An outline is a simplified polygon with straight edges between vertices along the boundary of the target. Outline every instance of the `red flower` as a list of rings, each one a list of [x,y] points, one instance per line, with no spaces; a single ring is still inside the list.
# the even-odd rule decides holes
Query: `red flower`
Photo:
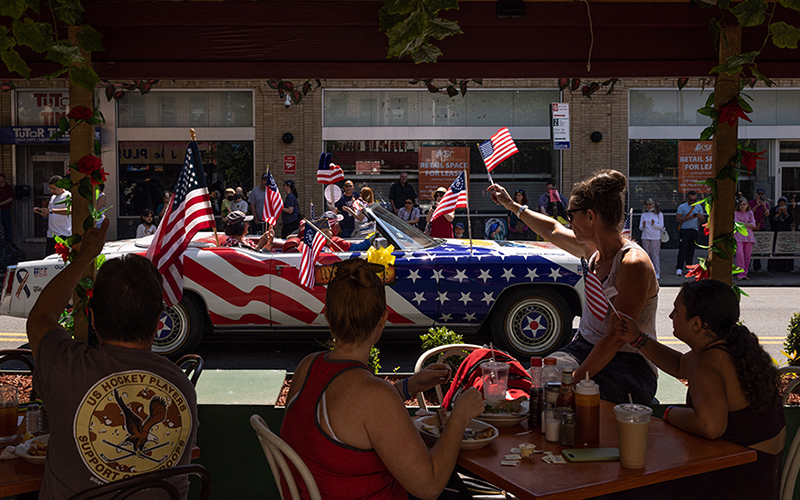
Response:
[[[60,243],[55,243],[55,251],[60,257],[64,262],[68,262],[70,251],[69,247]]]
[[[105,183],[108,178],[108,174],[101,166],[101,168],[91,173],[90,178],[91,184],[94,186]]]
[[[736,126],[738,118],[741,118],[749,122],[753,122],[747,117],[747,113],[742,108],[737,100],[734,100],[729,103],[720,109],[719,119],[720,123],[727,121],[729,126],[732,127]]]
[[[704,235],[708,236],[709,234],[708,223],[704,223],[706,224],[702,224],[703,229],[704,231]]]
[[[102,161],[98,158],[90,154],[83,157],[79,160],[78,165],[78,171],[85,175],[90,175],[93,171],[98,170],[102,168]]]
[[[689,278],[690,277],[695,277],[696,281],[704,280],[709,278],[709,273],[708,269],[703,269],[699,263],[695,265],[688,265],[686,269],[691,269],[686,273],[685,277]]]
[[[94,112],[86,107],[81,106],[77,106],[71,109],[67,116],[69,118],[75,120],[88,120],[94,116]]]
[[[767,150],[759,152],[753,152],[742,150],[738,151],[742,156],[742,164],[746,167],[748,172],[753,171],[756,167],[756,160],[766,160],[762,156]]]

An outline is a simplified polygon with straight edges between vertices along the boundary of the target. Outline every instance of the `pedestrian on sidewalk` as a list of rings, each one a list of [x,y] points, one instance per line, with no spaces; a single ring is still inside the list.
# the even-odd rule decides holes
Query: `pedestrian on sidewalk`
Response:
[[[740,234],[738,231],[733,234],[737,242],[736,265],[744,271],[737,275],[737,280],[748,280],[748,271],[750,263],[752,247],[755,241],[754,233],[756,221],[749,203],[745,198],[742,197],[737,199],[737,209],[735,213],[735,222],[740,222],[746,227],[748,232],[747,236]]]
[[[664,227],[664,218],[657,201],[651,198],[645,200],[639,227],[642,233],[642,246],[650,258],[656,274],[656,280],[660,279],[660,260],[661,238],[661,232]]]
[[[680,205],[677,210],[676,219],[679,230],[679,250],[675,274],[680,277],[684,266],[692,265],[694,256],[699,227],[700,224],[705,223],[705,217],[701,205],[693,205],[697,200],[697,193],[692,190],[687,192],[686,197],[686,202]]]
[[[769,211],[769,205],[765,198],[765,188],[758,188],[756,191],[756,198],[748,202],[749,203],[755,219],[755,231],[767,231],[766,222]],[[761,259],[756,259],[752,261],[754,272],[761,273],[762,268]]]
[[[775,232],[775,238],[774,245],[777,246],[778,232],[791,231],[794,221],[792,214],[788,210],[788,201],[786,197],[782,196],[778,200],[777,205],[770,210],[769,215],[770,226],[771,230]],[[793,259],[770,259],[768,262],[768,270],[771,272],[791,272],[793,269]]]

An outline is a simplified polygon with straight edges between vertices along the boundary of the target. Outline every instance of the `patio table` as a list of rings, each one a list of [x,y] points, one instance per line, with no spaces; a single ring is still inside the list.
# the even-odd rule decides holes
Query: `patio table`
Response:
[[[581,499],[630,489],[735,466],[755,461],[757,457],[756,451],[722,440],[710,440],[687,433],[653,417],[650,422],[645,469],[625,469],[617,461],[573,463],[552,465],[542,461],[542,453],[535,454],[532,462],[524,460],[516,467],[499,465],[505,455],[522,443],[533,443],[537,450],[551,451],[560,456],[562,448],[559,444],[547,442],[539,430],[520,436],[515,434],[528,430],[526,421],[517,426],[499,429],[500,435],[486,447],[478,450],[460,450],[458,464],[474,474],[512,493],[521,499]],[[600,441],[595,447],[618,447],[616,423],[612,403],[601,401],[600,416]]]

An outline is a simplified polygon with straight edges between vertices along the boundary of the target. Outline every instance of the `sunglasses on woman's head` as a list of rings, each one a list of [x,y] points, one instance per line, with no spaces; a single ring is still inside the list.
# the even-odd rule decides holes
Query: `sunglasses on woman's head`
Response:
[[[573,213],[582,212],[582,211],[586,211],[588,209],[567,209],[569,210],[565,210],[565,213],[567,222],[571,223],[573,220]]]

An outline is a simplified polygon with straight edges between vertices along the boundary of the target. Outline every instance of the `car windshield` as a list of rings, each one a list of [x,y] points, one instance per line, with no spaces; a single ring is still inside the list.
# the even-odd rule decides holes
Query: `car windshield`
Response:
[[[365,211],[370,219],[375,221],[388,240],[400,250],[412,251],[416,251],[434,247],[440,245],[441,241],[430,237],[401,219],[381,206],[382,205],[376,203],[367,207]]]

